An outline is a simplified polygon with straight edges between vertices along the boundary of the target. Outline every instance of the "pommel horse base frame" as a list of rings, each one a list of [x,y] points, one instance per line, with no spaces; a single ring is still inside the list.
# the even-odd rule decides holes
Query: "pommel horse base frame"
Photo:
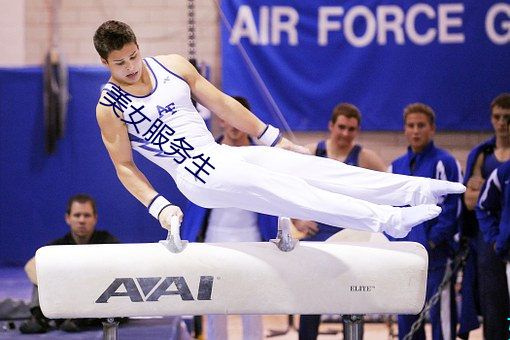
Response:
[[[180,240],[178,226],[171,229],[167,239],[158,243],[61,246],[48,246],[40,248],[36,254],[36,267],[41,309],[47,318],[104,318],[103,339],[117,340],[118,325],[114,318],[140,316],[230,314],[342,314],[344,318],[344,340],[361,340],[361,317],[365,314],[418,314],[424,305],[425,299],[428,258],[426,250],[420,244],[411,242],[388,242],[384,236],[367,233],[354,233],[347,229],[335,235],[326,242],[300,242],[290,237],[290,220],[280,219],[278,238],[269,242],[219,243],[190,243]]]

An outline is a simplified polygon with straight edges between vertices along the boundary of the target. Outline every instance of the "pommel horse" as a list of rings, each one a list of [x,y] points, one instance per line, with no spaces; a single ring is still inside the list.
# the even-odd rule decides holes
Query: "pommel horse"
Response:
[[[109,320],[104,323],[104,339],[117,339],[117,326],[113,318],[143,316],[226,314],[344,314],[344,339],[361,339],[361,314],[418,314],[424,305],[428,259],[426,251],[419,243],[377,240],[368,233],[361,233],[362,237],[345,239],[343,230],[326,242],[300,242],[290,237],[290,220],[280,219],[277,239],[267,242],[221,243],[189,243],[180,239],[178,221],[173,223],[167,239],[158,243],[67,246],[45,246],[36,251],[36,267],[41,309],[47,318],[104,318]]]

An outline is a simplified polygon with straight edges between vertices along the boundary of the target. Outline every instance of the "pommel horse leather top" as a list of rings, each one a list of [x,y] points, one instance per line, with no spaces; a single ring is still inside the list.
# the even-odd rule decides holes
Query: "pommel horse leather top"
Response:
[[[428,257],[425,249],[419,243],[405,242],[340,240],[334,236],[326,242],[299,242],[289,251],[282,251],[272,242],[216,243],[188,243],[180,252],[172,252],[163,243],[61,246],[48,246],[40,248],[35,255],[41,309],[48,318],[78,318],[91,317],[102,318],[144,316],[221,314],[365,314],[382,313],[416,314],[421,311],[425,298]]]

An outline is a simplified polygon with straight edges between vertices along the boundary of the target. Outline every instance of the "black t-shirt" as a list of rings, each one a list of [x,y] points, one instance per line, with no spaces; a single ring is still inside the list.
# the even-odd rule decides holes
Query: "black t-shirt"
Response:
[[[88,243],[89,244],[108,244],[121,243],[117,238],[107,231],[99,230],[95,230],[92,235]],[[51,242],[47,245],[77,245],[73,238],[70,232],[66,234],[66,235]]]

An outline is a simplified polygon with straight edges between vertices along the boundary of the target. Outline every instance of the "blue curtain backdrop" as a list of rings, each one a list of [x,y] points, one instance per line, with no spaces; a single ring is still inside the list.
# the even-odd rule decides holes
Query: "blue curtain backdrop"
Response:
[[[0,265],[20,265],[33,256],[36,250],[50,241],[67,233],[69,229],[64,220],[67,198],[76,193],[88,193],[97,199],[99,219],[97,228],[109,230],[123,242],[155,242],[166,238],[167,234],[141,204],[127,192],[116,177],[115,171],[100,137],[100,131],[95,118],[95,108],[102,86],[108,79],[107,69],[101,68],[69,67],[69,87],[70,97],[65,134],[59,142],[55,153],[49,154],[45,151],[43,101],[43,71],[39,66],[34,68],[0,69],[0,181]],[[135,153],[135,161],[156,188],[172,201],[181,206],[185,201],[168,174]]]
[[[443,130],[490,130],[488,111],[490,102],[497,94],[510,91],[510,3],[490,0],[484,1],[348,1],[323,0],[319,1],[285,0],[222,0],[221,7],[224,18],[221,29],[223,73],[223,89],[229,94],[247,96],[251,102],[254,112],[264,120],[280,127],[285,127],[278,115],[279,110],[292,130],[325,130],[332,110],[338,102],[351,102],[361,109],[363,116],[363,130],[401,130],[403,125],[402,112],[407,104],[419,101],[432,106],[438,116],[438,129]]]

